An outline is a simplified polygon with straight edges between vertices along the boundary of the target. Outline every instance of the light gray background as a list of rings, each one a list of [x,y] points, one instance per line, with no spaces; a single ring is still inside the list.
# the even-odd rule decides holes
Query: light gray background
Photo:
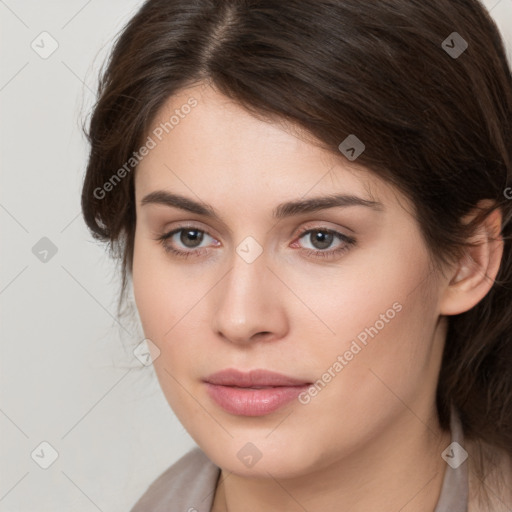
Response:
[[[0,512],[127,511],[160,472],[195,445],[172,413],[160,389],[151,366],[145,367],[125,347],[134,346],[144,338],[136,317],[133,323],[122,320],[120,326],[115,318],[118,283],[116,270],[104,247],[93,241],[80,215],[80,193],[88,149],[80,127],[93,105],[98,71],[108,53],[115,35],[141,4],[141,0],[45,0],[0,0],[0,141],[1,172],[0,219],[2,246],[0,272],[1,330],[0,376]],[[498,23],[507,44],[508,56],[512,63],[512,0],[489,0],[484,2]],[[57,254],[42,263],[31,250],[45,236],[57,247]],[[44,30],[59,44],[57,50],[45,60],[31,48],[32,41],[49,50],[50,39],[40,40]],[[47,441],[59,455],[47,470],[39,467],[51,458],[51,450],[41,442]]]

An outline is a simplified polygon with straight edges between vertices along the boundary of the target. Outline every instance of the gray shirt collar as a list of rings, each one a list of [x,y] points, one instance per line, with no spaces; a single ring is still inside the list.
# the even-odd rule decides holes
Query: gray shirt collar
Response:
[[[464,438],[462,426],[459,417],[454,408],[451,409],[450,426],[452,442],[443,452],[443,457],[447,463],[446,466],[444,479],[439,500],[434,512],[467,512],[469,487],[468,480],[468,468],[467,453],[464,449]]]

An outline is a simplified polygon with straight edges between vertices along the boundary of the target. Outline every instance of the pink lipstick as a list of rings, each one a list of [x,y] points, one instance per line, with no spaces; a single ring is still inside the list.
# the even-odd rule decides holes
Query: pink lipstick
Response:
[[[215,403],[231,414],[246,416],[260,416],[272,413],[297,398],[299,394],[310,386],[311,382],[286,376],[281,374],[262,369],[258,369],[245,373],[235,369],[226,369],[211,375],[205,379],[208,394]]]

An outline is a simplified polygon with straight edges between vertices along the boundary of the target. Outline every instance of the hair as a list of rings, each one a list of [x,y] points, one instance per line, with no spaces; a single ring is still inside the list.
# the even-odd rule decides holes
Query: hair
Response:
[[[495,208],[501,210],[504,251],[498,274],[488,294],[466,313],[450,316],[436,398],[440,427],[448,429],[451,406],[458,410],[466,438],[483,441],[512,455],[512,312],[511,195],[512,147],[512,76],[499,30],[488,12],[478,0],[381,0],[373,2],[343,0],[147,0],[119,34],[109,58],[100,74],[97,99],[86,134],[91,147],[81,197],[84,219],[94,238],[108,243],[112,255],[121,261],[122,285],[118,307],[122,303],[132,266],[136,217],[133,173],[129,172],[108,194],[96,194],[143,142],[160,107],[179,90],[206,81],[254,115],[299,126],[323,147],[343,159],[338,145],[353,133],[366,145],[357,162],[394,186],[411,200],[422,235],[436,265],[455,261],[463,255],[474,230]],[[460,55],[449,54],[447,47],[462,39],[468,46]],[[466,214],[477,211],[473,222],[462,222]],[[482,207],[480,200],[492,200]]]

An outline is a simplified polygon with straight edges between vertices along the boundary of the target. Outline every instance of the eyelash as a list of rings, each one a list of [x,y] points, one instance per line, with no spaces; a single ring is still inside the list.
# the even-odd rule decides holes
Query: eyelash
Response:
[[[302,228],[297,237],[298,240],[311,233],[320,232],[326,234],[332,234],[345,243],[333,250],[327,250],[299,249],[309,257],[329,259],[339,256],[356,244],[356,240],[335,230],[317,227],[318,228]],[[190,256],[196,256],[200,257],[205,252],[205,248],[188,251],[182,251],[171,246],[166,243],[168,239],[172,238],[176,234],[186,230],[196,231],[211,236],[208,232],[191,225],[185,225],[163,234],[155,238],[163,247],[165,252],[181,258],[187,258]]]

